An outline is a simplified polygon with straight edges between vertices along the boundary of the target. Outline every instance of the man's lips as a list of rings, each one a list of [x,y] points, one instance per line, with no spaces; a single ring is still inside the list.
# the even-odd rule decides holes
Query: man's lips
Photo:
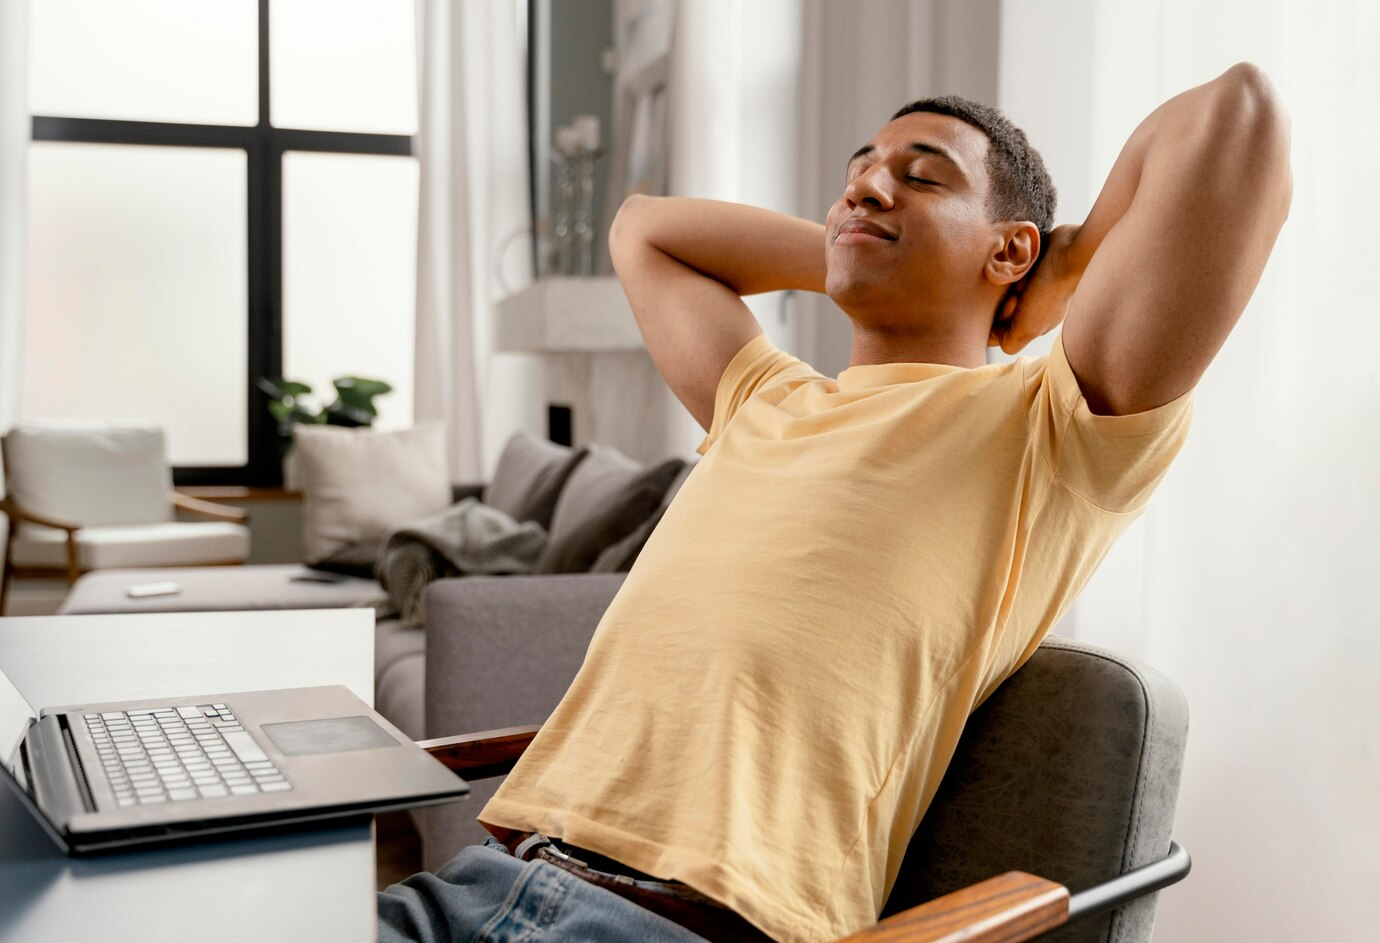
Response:
[[[850,217],[841,225],[834,241],[856,242],[874,239],[893,241],[898,237],[893,233],[876,223],[861,217]]]

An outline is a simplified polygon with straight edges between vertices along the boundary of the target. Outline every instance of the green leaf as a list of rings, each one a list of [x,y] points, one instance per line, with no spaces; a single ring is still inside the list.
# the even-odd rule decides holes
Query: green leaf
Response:
[[[352,394],[366,398],[385,394],[392,391],[391,385],[384,381],[354,376],[336,378],[333,383],[338,393],[345,399],[348,390]]]
[[[259,378],[256,382],[257,387],[275,399],[284,399],[311,393],[311,389],[309,385],[295,381],[286,380],[281,378],[274,379],[264,378]]]
[[[371,426],[376,414],[371,410],[366,410],[337,402],[326,409],[324,414],[328,423],[334,425],[352,427],[366,427]]]

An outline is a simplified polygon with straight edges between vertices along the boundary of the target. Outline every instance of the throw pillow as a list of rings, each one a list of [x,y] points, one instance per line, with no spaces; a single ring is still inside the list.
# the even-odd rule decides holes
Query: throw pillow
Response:
[[[697,461],[686,462],[667,489],[657,510],[652,516],[632,531],[629,535],[604,549],[590,568],[590,572],[628,572],[653,532],[660,522],[686,479],[697,463]]]
[[[591,445],[589,456],[576,468],[560,495],[552,520],[547,546],[533,573],[561,573],[588,572],[603,549],[625,537],[655,513],[670,484],[684,465],[683,460],[675,457],[645,469],[613,448]]]
[[[491,482],[485,486],[481,499],[484,504],[502,511],[518,522],[534,521],[550,531],[556,504],[562,490],[573,471],[588,454],[588,448],[575,449],[540,439],[524,430],[510,437],[501,455]]]
[[[304,501],[304,546],[306,563],[314,565],[355,544],[381,538],[387,530],[447,507],[451,496],[443,423],[425,423],[405,430],[383,431],[326,426],[296,426],[294,436]]]

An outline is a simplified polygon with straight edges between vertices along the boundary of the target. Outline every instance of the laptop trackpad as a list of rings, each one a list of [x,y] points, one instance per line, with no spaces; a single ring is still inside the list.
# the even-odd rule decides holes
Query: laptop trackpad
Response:
[[[355,716],[306,721],[265,724],[260,726],[284,755],[303,755],[342,752],[400,745],[397,741],[367,716]]]

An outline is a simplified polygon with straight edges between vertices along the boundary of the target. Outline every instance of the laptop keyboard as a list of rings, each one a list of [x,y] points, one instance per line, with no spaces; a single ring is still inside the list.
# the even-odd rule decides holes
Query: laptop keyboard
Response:
[[[97,750],[119,807],[284,791],[293,787],[247,732],[225,704],[202,705],[83,714],[83,718]]]

